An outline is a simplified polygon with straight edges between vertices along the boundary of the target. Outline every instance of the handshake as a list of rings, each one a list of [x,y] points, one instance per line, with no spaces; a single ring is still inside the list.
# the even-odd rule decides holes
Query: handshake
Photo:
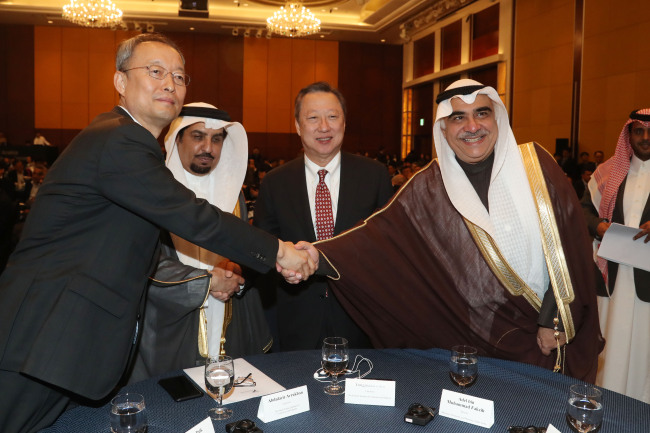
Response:
[[[301,241],[295,244],[288,242],[279,241],[279,247],[277,257],[276,269],[285,279],[289,284],[296,284],[303,280],[307,279],[315,272],[318,267],[319,259],[319,252],[313,245],[305,241]]]

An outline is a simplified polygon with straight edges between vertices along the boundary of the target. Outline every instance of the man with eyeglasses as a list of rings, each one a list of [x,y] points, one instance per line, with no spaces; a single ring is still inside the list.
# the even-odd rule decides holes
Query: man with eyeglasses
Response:
[[[304,253],[201,200],[176,180],[165,165],[156,137],[180,113],[189,80],[184,71],[184,59],[175,44],[162,35],[142,34],[121,43],[117,52],[114,85],[120,96],[120,105],[110,112],[101,114],[72,141],[50,170],[31,209],[21,239],[0,280],[0,430],[4,433],[32,433],[52,424],[71,402],[100,402],[110,397],[130,363],[140,335],[147,278],[156,262],[160,228],[165,229],[206,249],[263,272],[275,267],[286,277],[308,277],[316,266]]]

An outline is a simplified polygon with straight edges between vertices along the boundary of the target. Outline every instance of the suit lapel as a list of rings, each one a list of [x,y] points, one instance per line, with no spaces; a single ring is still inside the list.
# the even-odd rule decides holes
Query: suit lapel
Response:
[[[650,196],[649,196],[644,209],[642,213],[641,222],[641,224],[645,223],[646,221],[650,221]]]
[[[296,194],[292,194],[291,200],[293,204],[292,207],[296,213],[296,221],[300,222],[301,228],[304,235],[304,240],[311,242],[317,241],[316,239],[309,202],[307,188],[304,162],[304,158],[300,156],[295,162],[291,168],[293,173],[288,178],[290,182],[296,181],[295,189],[297,188]],[[293,190],[294,186],[288,185],[287,191]]]
[[[339,195],[337,209],[337,215],[335,223],[334,235],[337,235],[350,226],[350,222],[346,221],[345,215],[350,215],[348,208],[355,202],[355,198],[358,182],[355,182],[356,174],[354,170],[350,165],[351,161],[347,154],[343,152],[341,154],[340,181],[339,186]]]
[[[612,216],[612,222],[616,222],[624,225],[625,223],[623,208],[623,200],[627,176],[623,181],[619,187],[617,194],[616,200]]]

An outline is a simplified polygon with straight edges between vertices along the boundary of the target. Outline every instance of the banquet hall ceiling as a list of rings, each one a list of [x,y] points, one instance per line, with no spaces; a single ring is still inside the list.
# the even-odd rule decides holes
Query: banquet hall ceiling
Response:
[[[208,0],[208,18],[179,17],[179,0],[112,0],[124,13],[123,21],[129,30],[140,28],[163,32],[179,32],[194,31],[204,33],[231,34],[235,28],[240,37],[248,30],[253,38],[266,26],[266,18],[284,4],[285,0]],[[312,11],[321,21],[321,32],[311,38],[378,43],[383,39],[386,43],[399,44],[404,42],[399,36],[399,26],[411,17],[440,0],[305,0],[301,2]],[[70,0],[0,0],[0,23],[25,24],[44,26],[51,25],[64,26],[73,25],[61,18],[61,7]],[[265,29],[259,36],[266,35]]]

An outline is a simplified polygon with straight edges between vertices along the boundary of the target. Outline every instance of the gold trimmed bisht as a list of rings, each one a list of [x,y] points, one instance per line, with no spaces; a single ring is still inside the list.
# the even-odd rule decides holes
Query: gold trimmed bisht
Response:
[[[535,142],[530,142],[518,146],[520,151],[537,211],[543,249],[551,284],[559,314],[565,329],[567,344],[575,337],[575,329],[570,309],[570,303],[574,300],[575,296],[551,201],[535,148]],[[538,312],[541,307],[541,301],[531,288],[523,281],[509,265],[500,252],[493,238],[481,228],[464,218],[466,225],[490,268],[506,289],[514,296],[523,296]],[[558,358],[555,368],[556,372],[562,368],[561,351],[558,340]],[[556,340],[559,335],[556,322],[555,332]]]

